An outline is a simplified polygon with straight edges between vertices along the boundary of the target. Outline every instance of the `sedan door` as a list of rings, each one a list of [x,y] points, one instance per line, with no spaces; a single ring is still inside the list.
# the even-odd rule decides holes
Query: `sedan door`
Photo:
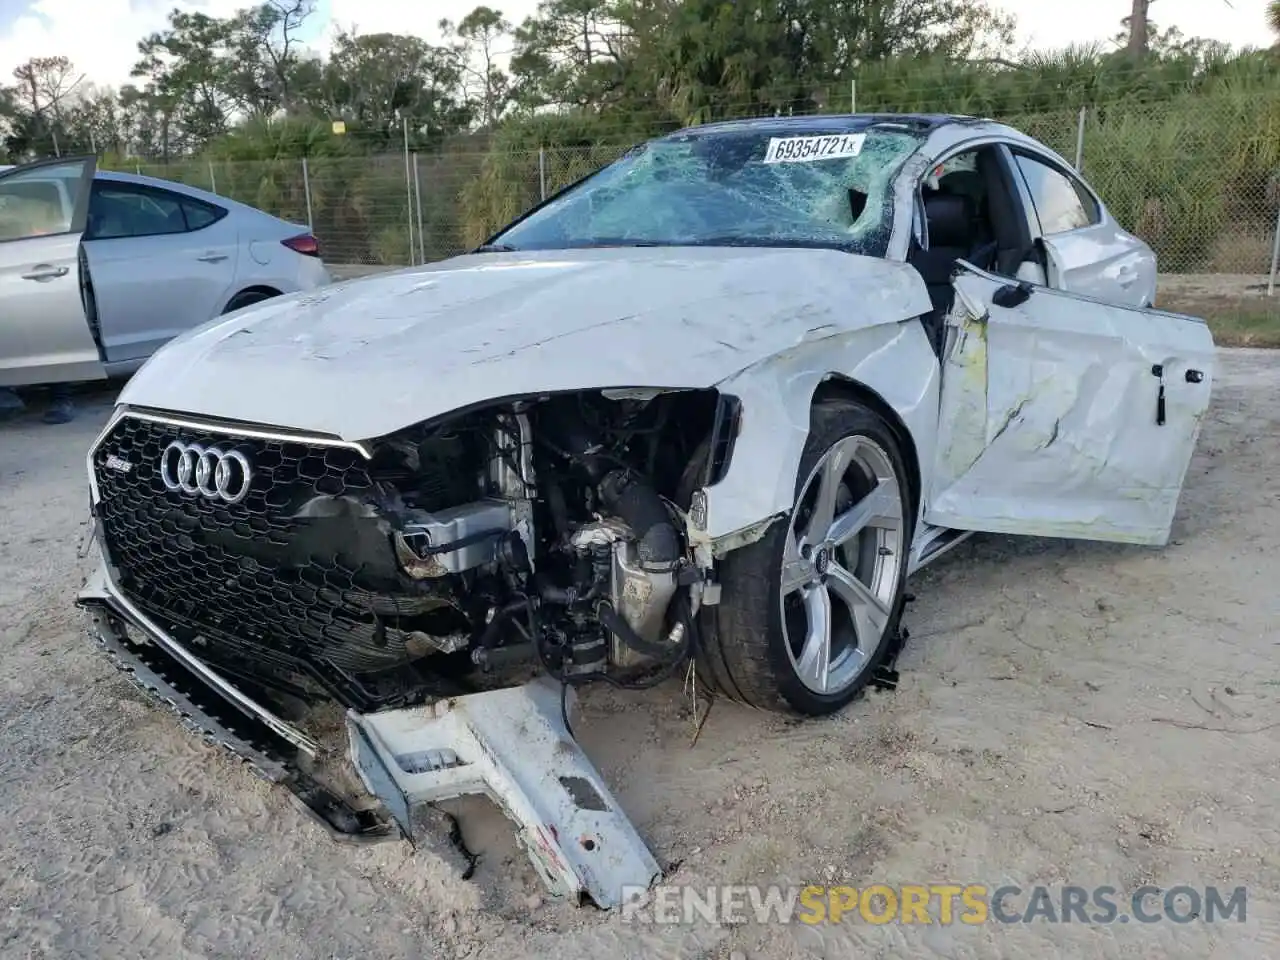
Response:
[[[157,187],[114,179],[95,182],[84,246],[92,280],[98,323],[107,361],[112,364],[136,364],[177,335],[216,316],[230,294],[235,278],[238,248],[236,230],[224,208]]]
[[[1121,228],[1092,191],[1074,172],[1052,158],[1019,146],[1010,147],[1011,163],[1026,191],[1022,199],[1047,254],[1048,286],[1118,304],[1143,307],[1154,304],[1156,285],[1156,259],[1149,247]]]
[[[0,386],[99,379],[106,374],[83,304],[79,253],[96,159],[90,157],[58,159],[9,169],[0,174]]]
[[[955,282],[956,301],[948,320],[948,339],[943,362],[939,436],[924,518],[931,524],[957,529],[1161,545],[1167,542],[1182,486],[1210,398],[1214,353],[1212,336],[1202,320],[1159,311],[1122,306],[988,274],[961,261]]]

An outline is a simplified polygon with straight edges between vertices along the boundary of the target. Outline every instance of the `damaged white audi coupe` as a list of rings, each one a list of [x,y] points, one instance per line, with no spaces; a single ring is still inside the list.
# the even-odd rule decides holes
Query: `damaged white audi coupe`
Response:
[[[615,904],[626,884],[651,882],[660,869],[568,732],[563,691],[594,680],[639,687],[690,669],[717,693],[760,707],[817,715],[843,708],[868,682],[892,683],[907,577],[973,531],[1165,544],[1211,390],[1214,344],[1203,321],[1155,310],[1156,261],[1060,155],[993,121],[948,116],[862,115],[756,120],[701,126],[653,140],[541,204],[465,256],[266,301],[177,337],[135,375],[88,457],[92,515],[104,562],[80,595],[97,638],[138,683],[175,707],[188,724],[284,783],[339,834],[425,838],[424,814],[439,798],[486,791],[521,825],[521,836],[551,890]],[[333,729],[346,732],[341,751],[325,745]]]

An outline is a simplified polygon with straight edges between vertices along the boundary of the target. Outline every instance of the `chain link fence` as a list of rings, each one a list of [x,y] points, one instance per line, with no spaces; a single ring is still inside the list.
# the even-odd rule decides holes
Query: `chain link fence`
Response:
[[[1246,106],[1233,113],[1216,103],[1195,111],[1185,100],[1143,105],[1108,106],[1002,116],[1002,120],[1050,146],[1078,166],[1123,225],[1148,241],[1159,255],[1162,273],[1174,280],[1211,277],[1244,290],[1266,290],[1274,271],[1280,213],[1280,135],[1260,125]],[[616,158],[635,141],[622,140],[581,147],[549,147],[519,152],[388,154],[350,158],[246,162],[194,161],[168,164],[138,163],[128,169],[201,187],[310,227],[320,241],[325,260],[339,268],[393,267],[433,261],[463,252],[546,196]]]

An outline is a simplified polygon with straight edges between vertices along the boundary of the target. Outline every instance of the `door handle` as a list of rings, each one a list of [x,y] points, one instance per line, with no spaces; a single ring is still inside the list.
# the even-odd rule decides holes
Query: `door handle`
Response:
[[[226,254],[219,254],[210,252],[197,257],[197,260],[204,262],[214,263],[223,261],[229,258]]]
[[[22,275],[23,279],[38,281],[46,281],[64,276],[69,272],[69,268],[65,266],[60,266],[56,267],[46,264],[39,264],[34,267],[31,272]]]

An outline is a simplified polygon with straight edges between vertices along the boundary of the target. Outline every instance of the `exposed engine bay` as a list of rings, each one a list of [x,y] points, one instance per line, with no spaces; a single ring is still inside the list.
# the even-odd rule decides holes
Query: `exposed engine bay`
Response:
[[[710,440],[718,422],[730,432],[737,408],[711,391],[672,393],[608,391],[594,394],[569,394],[481,410],[389,440],[380,446],[372,467],[379,513],[389,522],[395,562],[423,610],[406,642],[407,652],[433,655],[462,653],[482,671],[515,661],[534,661],[551,675],[566,682],[603,677],[626,685],[628,675],[678,666],[690,652],[704,577],[686,543],[685,525],[693,494],[717,469]]]
[[[103,542],[121,590],[156,622],[233,681],[279,701],[331,701],[366,713],[513,683],[508,672],[535,669],[569,685],[599,679],[626,686],[656,684],[687,659],[696,641],[697,610],[710,598],[710,556],[695,557],[686,532],[701,489],[723,474],[737,427],[738,402],[711,390],[668,391],[623,389],[524,398],[461,412],[368,444],[365,457],[351,449],[236,436],[233,428],[123,417],[92,453]],[[243,499],[228,503],[176,483],[184,449],[248,465]]]

